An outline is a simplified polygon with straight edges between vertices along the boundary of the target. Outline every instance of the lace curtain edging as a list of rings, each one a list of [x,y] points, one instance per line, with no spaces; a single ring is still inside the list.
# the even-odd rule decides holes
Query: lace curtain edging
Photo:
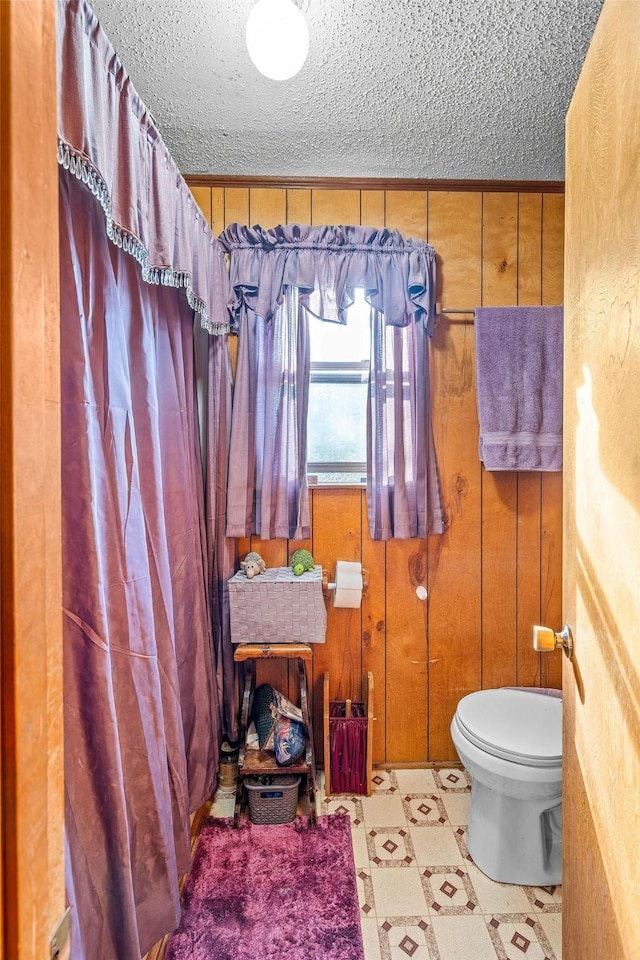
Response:
[[[87,0],[57,0],[58,56],[58,163],[84,183],[101,205],[105,218],[107,235],[114,244],[137,260],[146,283],[185,289],[188,304],[200,318],[201,325],[212,335],[224,335],[231,329],[214,302],[229,289],[224,254],[170,154],[150,114],[140,98]]]

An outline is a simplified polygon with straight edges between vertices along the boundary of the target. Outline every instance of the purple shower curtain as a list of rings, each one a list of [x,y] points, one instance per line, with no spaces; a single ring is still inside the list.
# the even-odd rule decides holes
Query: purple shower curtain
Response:
[[[218,239],[230,258],[227,297],[221,284],[213,318],[219,328],[227,324],[238,334],[238,365],[233,404],[228,492],[227,535],[245,538],[256,532],[262,539],[309,537],[309,518],[306,467],[306,426],[309,374],[308,313],[322,320],[344,323],[358,287],[371,307],[372,337],[367,425],[368,461],[367,495],[370,532],[374,539],[406,538],[444,532],[444,519],[430,417],[428,347],[435,315],[435,251],[427,243],[402,237],[397,231],[359,226],[311,226],[296,224],[266,230],[231,224]]]
[[[207,466],[206,488],[208,547],[209,593],[212,600],[212,621],[218,695],[223,708],[223,733],[231,742],[239,738],[239,665],[234,662],[230,633],[230,614],[227,582],[236,570],[237,549],[235,540],[225,536],[232,393],[232,375],[229,351],[226,337],[209,337],[208,348],[208,366],[206,432]]]
[[[143,283],[137,262],[106,239],[103,212],[85,186],[65,171],[60,172],[61,306],[65,782],[68,888],[73,923],[71,955],[76,960],[135,960],[179,921],[178,877],[189,868],[189,814],[209,796],[215,783],[218,743],[218,699],[212,663],[203,518],[204,511],[193,358],[193,314],[182,291]]]

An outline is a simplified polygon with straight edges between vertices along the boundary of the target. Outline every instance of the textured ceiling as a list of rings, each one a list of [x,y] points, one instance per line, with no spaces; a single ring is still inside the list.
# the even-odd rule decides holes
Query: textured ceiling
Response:
[[[244,40],[245,22],[255,0],[93,0],[93,7],[183,173],[211,173],[224,175],[557,180],[564,179],[564,118],[602,6],[602,0],[298,0],[310,29],[310,54],[298,76],[282,83],[261,77],[249,59]]]

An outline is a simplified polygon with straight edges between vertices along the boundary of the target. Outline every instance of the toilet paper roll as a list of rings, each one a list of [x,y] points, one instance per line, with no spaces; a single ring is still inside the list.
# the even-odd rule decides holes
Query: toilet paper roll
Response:
[[[343,588],[337,587],[334,593],[334,606],[344,608],[357,608],[360,606],[362,597],[362,590]]]
[[[334,594],[334,607],[356,608],[360,606],[362,597],[363,583],[361,564],[358,562],[336,561],[336,586]]]

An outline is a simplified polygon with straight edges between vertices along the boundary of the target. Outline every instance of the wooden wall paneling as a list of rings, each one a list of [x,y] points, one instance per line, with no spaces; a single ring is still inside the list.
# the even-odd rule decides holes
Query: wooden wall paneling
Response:
[[[249,224],[249,188],[226,187],[224,193],[224,229],[232,223]]]
[[[483,197],[482,274],[482,302],[484,306],[508,306],[517,303],[518,259],[518,195],[514,193],[494,194],[486,192]]]
[[[482,637],[482,687],[489,688],[516,684],[516,576],[517,520],[516,506],[517,478],[515,472],[491,472],[483,469],[481,473],[482,507],[481,585],[482,595],[481,621]],[[515,193],[483,194],[482,293],[482,305],[504,306],[517,304],[518,197]]]
[[[249,225],[259,225],[266,229],[283,224],[287,221],[287,191],[283,189],[267,188],[250,188],[249,195]]]
[[[386,762],[424,762],[428,759],[427,738],[428,721],[427,614],[426,604],[418,600],[415,594],[415,586],[427,582],[427,550],[425,540],[390,540],[386,547],[387,569],[395,571],[387,583],[386,650]],[[427,194],[423,191],[396,191],[385,193],[385,227],[396,229],[406,236],[427,240]]]
[[[219,187],[213,187],[211,191],[211,226],[213,234],[217,237],[225,228],[225,192],[223,188]]]
[[[313,682],[313,722],[317,758],[323,757],[322,685],[324,672],[329,671],[331,695],[336,699],[354,698],[360,691],[362,668],[361,645],[361,609],[334,608],[331,599],[327,605],[327,638],[325,644],[314,645]],[[321,565],[333,577],[336,560],[361,561],[362,522],[360,490],[343,488],[314,489],[313,541],[315,562]]]
[[[460,697],[481,688],[480,594],[480,535],[480,464],[477,451],[478,434],[475,389],[475,362],[473,325],[450,322],[443,318],[438,325],[431,352],[432,413],[435,445],[439,465],[447,527],[445,534],[428,537],[429,561],[429,761],[447,761],[457,758],[449,733],[449,725]],[[481,302],[481,238],[482,194],[433,192],[429,197],[429,240],[437,251],[438,273],[437,298],[445,305],[473,307]]]
[[[370,536],[367,512],[366,489],[361,489],[362,542],[362,566],[367,570],[369,578],[369,587],[363,599],[361,615],[362,625],[362,665],[363,687],[361,696],[365,694],[364,679],[369,671],[373,673],[374,685],[374,692],[373,696],[375,720],[369,734],[373,739],[373,763],[383,763],[387,761],[385,746],[386,742],[386,561],[385,542],[375,541]]]
[[[533,649],[532,626],[541,622],[541,594],[540,587],[541,565],[541,474],[537,472],[518,472],[517,477],[517,540],[518,544],[517,563],[517,685],[536,686],[541,682],[541,655]],[[542,291],[542,194],[519,194],[518,217],[518,304],[523,305],[536,305],[541,303]]]
[[[387,191],[385,199],[386,206],[385,221],[385,226],[391,229],[397,229],[407,237],[412,237],[418,239],[427,240],[427,214],[428,194],[424,191]]]
[[[312,191],[311,200],[311,224],[316,225],[355,225],[360,224],[360,190],[330,190],[318,189]]]
[[[516,673],[516,684],[522,686],[539,686],[541,679],[541,656],[533,648],[533,625],[541,622],[541,590],[540,585],[542,554],[541,525],[541,475],[537,472],[522,472],[517,474],[517,581],[516,590],[517,612],[516,651],[515,663]]]
[[[558,305],[563,303],[564,263],[564,195],[543,194],[542,269],[542,303],[548,305]]]
[[[381,190],[363,190],[361,193],[361,224],[377,228],[381,228],[385,226],[385,192]],[[375,696],[375,687],[374,689],[374,698]]]
[[[427,604],[416,597],[416,586],[427,584],[427,553],[425,540],[416,538],[408,540],[389,539],[386,545],[387,569],[394,572],[388,578],[386,590],[386,763],[420,763],[428,760],[428,701]]]
[[[433,414],[449,527],[444,537],[430,537],[428,546],[429,632],[425,638],[424,606],[416,603],[413,583],[388,585],[385,570],[408,569],[417,562],[414,542],[398,541],[388,547],[371,542],[366,527],[366,502],[360,489],[362,563],[371,569],[371,587],[356,627],[349,623],[345,669],[335,617],[353,616],[343,611],[330,611],[327,643],[315,648],[315,684],[327,665],[335,691],[333,657],[338,657],[338,675],[349,677],[347,695],[359,695],[361,674],[372,668],[376,682],[376,716],[374,743],[376,762],[413,762],[455,759],[447,728],[459,697],[481,686],[481,664],[486,687],[509,681],[531,686],[541,681],[539,664],[546,663],[544,682],[559,682],[555,658],[540,659],[531,646],[531,624],[559,606],[559,526],[561,503],[553,474],[482,474],[477,455],[477,424],[473,325],[451,319],[440,322],[431,353]],[[438,190],[429,195],[420,190],[288,189],[261,184],[211,188],[211,217],[222,225],[233,221],[271,225],[277,222],[358,223],[395,228],[408,235],[430,239],[438,255],[438,298],[446,305],[535,303],[561,300],[563,197],[550,193],[449,193]],[[240,556],[254,546],[270,564],[286,564],[298,545],[312,549],[317,562],[330,538],[325,513],[328,508],[336,531],[353,528],[353,491],[312,489],[312,539],[302,542],[244,540],[239,542]],[[426,719],[429,704],[429,748],[419,743],[420,726],[405,708],[407,690],[403,680],[403,665],[427,656],[431,664],[421,707],[411,678],[407,681],[413,700]],[[297,697],[297,673],[289,667],[288,695]],[[270,679],[287,690],[285,677]],[[322,532],[319,548],[313,536],[319,527]],[[316,701],[316,736],[321,705]],[[481,623],[484,618],[484,647],[481,642]],[[392,743],[407,746],[395,753]],[[337,556],[329,556],[330,571]]]
[[[287,223],[311,224],[311,191],[308,189],[287,189]]]
[[[518,262],[517,278],[518,288],[517,292],[519,305],[539,305],[542,301],[542,194],[518,194]]]
[[[211,227],[212,215],[212,191],[210,187],[194,186],[190,188],[195,200],[205,217],[207,222]]]

